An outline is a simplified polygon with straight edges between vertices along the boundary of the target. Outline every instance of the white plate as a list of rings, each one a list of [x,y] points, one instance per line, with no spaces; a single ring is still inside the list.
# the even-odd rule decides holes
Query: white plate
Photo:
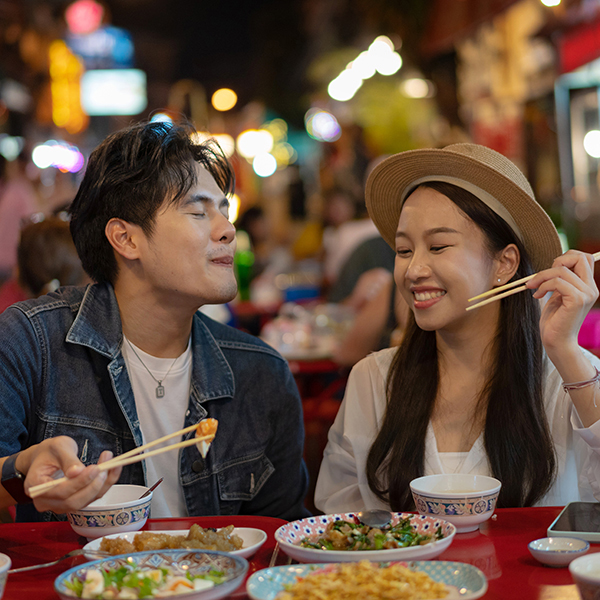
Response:
[[[338,513],[297,520],[282,526],[275,533],[275,539],[286,554],[297,561],[305,563],[342,562],[353,562],[361,560],[383,561],[425,560],[438,556],[451,544],[456,532],[456,527],[447,521],[429,516],[417,515],[410,513],[393,513],[392,524],[396,524],[402,518],[410,517],[412,525],[422,534],[434,534],[438,527],[442,528],[444,538],[423,545],[379,550],[351,551],[335,551],[307,548],[299,546],[300,541],[304,538],[325,532],[328,523],[335,520],[342,520],[353,521],[355,513]]]
[[[254,555],[267,539],[267,534],[263,531],[259,529],[242,527],[233,529],[233,534],[238,535],[243,541],[242,549],[230,552],[230,554],[248,558]],[[142,533],[139,531],[120,534],[112,534],[104,537],[111,539],[121,537],[127,541],[132,542],[136,534]],[[84,545],[83,549],[87,551],[96,551],[100,549],[100,545],[103,538],[98,538]],[[151,530],[152,533],[175,535],[188,535],[189,529],[184,530]],[[85,554],[87,560],[97,560],[98,556],[91,554]],[[202,549],[194,549],[199,551]]]
[[[427,573],[433,580],[444,583],[449,587],[449,593],[445,600],[459,599],[464,600],[474,600],[484,595],[488,587],[487,580],[484,574],[477,568],[472,565],[457,562],[439,561],[415,561],[407,563],[407,567]],[[249,597],[253,600],[274,600],[278,593],[284,590],[284,586],[295,583],[297,577],[303,577],[316,569],[330,567],[331,563],[325,564],[310,564],[274,567],[261,570],[251,575],[247,580],[246,587]]]

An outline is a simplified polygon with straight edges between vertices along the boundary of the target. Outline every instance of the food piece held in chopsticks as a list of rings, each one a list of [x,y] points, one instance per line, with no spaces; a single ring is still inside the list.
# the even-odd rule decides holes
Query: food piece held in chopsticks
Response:
[[[216,433],[218,425],[218,421],[213,418],[208,418],[203,420],[198,424],[195,437],[201,437],[205,438],[208,436],[213,436],[207,439],[204,439],[196,444],[201,455],[205,458]]]

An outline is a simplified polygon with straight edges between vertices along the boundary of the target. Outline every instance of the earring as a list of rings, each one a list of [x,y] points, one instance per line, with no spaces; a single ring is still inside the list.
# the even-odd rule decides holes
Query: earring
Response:
[[[497,283],[501,283],[501,279],[499,277],[497,281],[499,282]]]

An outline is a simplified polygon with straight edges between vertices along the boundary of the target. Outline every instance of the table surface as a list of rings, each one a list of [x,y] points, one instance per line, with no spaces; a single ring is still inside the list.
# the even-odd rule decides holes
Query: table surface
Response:
[[[561,510],[557,507],[501,509],[476,532],[456,535],[452,545],[436,560],[454,560],[473,564],[482,570],[488,578],[489,588],[484,598],[490,600],[517,598],[521,600],[579,600],[579,595],[567,568],[548,568],[537,562],[529,553],[527,545],[530,541],[546,536],[546,530]],[[86,540],[74,533],[68,523],[54,523],[0,524],[0,550],[11,557],[14,568],[49,561],[83,545]],[[274,532],[285,521],[267,517],[236,516],[232,517],[219,516],[179,519],[157,519],[148,521],[144,529],[152,530],[185,529],[196,523],[204,527],[220,527],[232,524],[238,527],[252,527],[264,529],[269,539],[250,561],[249,574],[268,566],[275,547]],[[21,600],[25,598],[41,600],[58,598],[53,589],[53,582],[60,573],[86,560],[82,557],[64,560],[54,567],[9,575],[3,600]],[[241,586],[230,598],[237,600],[246,599],[245,586]],[[277,564],[286,564],[286,556],[280,551]],[[592,544],[590,552],[600,552],[600,544]]]

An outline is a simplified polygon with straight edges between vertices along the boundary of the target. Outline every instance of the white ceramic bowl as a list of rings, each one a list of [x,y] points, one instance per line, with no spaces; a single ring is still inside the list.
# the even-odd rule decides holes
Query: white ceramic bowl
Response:
[[[493,514],[501,487],[501,482],[495,478],[479,475],[457,474],[441,474],[421,477],[411,481],[410,486],[416,507],[420,514],[432,516],[448,521],[455,525],[458,533],[474,531]]]
[[[8,572],[11,566],[11,561],[10,557],[4,554],[0,554],[0,600],[4,594],[4,590],[7,578]]]
[[[569,565],[569,570],[579,590],[582,600],[594,600],[600,596],[600,553],[592,553],[575,559]]]
[[[124,533],[141,529],[146,522],[149,515],[152,493],[142,499],[139,499],[148,488],[144,486],[121,484],[114,484],[103,497],[93,502],[80,510],[67,513],[68,520],[75,532],[89,539],[93,539],[107,535],[118,533]]]
[[[555,567],[563,567],[568,565],[575,559],[585,554],[589,550],[590,545],[587,541],[576,538],[562,537],[547,537],[533,541],[528,544],[528,548],[533,557],[545,565]]]

